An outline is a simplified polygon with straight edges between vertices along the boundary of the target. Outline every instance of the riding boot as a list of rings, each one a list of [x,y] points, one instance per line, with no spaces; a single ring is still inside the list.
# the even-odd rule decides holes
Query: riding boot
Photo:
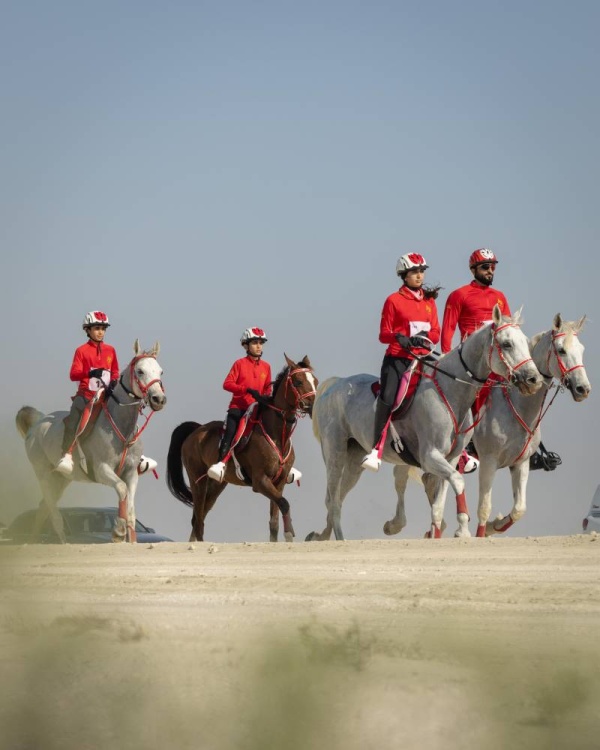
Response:
[[[374,436],[374,446],[370,453],[363,459],[361,466],[372,471],[378,471],[382,462],[379,457],[377,447],[387,423],[391,412],[391,407],[385,404],[379,397],[376,402],[375,413]]]
[[[221,483],[223,480],[226,468],[226,462],[223,460],[230,450],[231,439],[226,432],[221,439],[218,450],[218,462],[210,466],[207,473],[210,478]]]
[[[64,476],[69,476],[73,473],[74,464],[70,449],[75,439],[80,417],[80,413],[73,405],[71,411],[64,421],[64,430],[62,442],[62,456],[54,469]]]

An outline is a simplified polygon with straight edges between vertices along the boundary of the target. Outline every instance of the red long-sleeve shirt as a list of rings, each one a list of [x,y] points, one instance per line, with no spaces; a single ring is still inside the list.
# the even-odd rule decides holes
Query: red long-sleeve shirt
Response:
[[[269,364],[261,359],[257,360],[247,356],[235,361],[223,383],[223,389],[232,393],[233,397],[228,408],[235,408],[245,410],[255,399],[245,391],[250,388],[255,390],[262,395],[271,395],[271,369]]]
[[[386,298],[381,315],[379,341],[389,345],[386,351],[386,355],[412,358],[411,352],[402,348],[396,341],[395,334],[399,333],[410,337],[424,331],[429,339],[435,344],[439,341],[440,331],[436,302],[433,298],[425,298],[421,289],[416,293],[404,286]],[[423,356],[427,354],[429,350],[425,348],[418,348],[413,350],[416,354]]]
[[[511,315],[510,308],[504,294],[493,287],[487,287],[474,280],[471,283],[455,290],[448,296],[445,307],[442,326],[441,341],[442,352],[448,352],[452,347],[452,340],[457,324],[460,332],[461,341],[483,325],[492,321],[492,313],[494,306],[498,304],[503,315]]]
[[[109,373],[109,380],[116,380],[119,376],[119,367],[116,352],[112,346],[102,342],[95,342],[90,339],[88,341],[76,349],[70,371],[70,380],[80,382],[76,395],[81,395],[87,400],[93,397],[99,385],[95,377],[90,384],[89,373],[91,369],[102,369]]]

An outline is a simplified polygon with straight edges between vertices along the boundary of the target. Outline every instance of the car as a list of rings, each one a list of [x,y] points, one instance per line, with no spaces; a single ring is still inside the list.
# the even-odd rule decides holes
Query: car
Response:
[[[58,507],[63,519],[66,542],[73,544],[89,544],[108,543],[112,542],[112,532],[117,516],[117,509],[113,507]],[[31,534],[38,509],[32,509],[19,514],[8,526],[0,529],[0,540],[4,544],[23,544],[31,542]],[[136,535],[138,543],[151,543],[174,541],[163,535],[157,534],[154,529],[146,526],[136,519]],[[42,544],[58,544],[60,541],[48,517],[44,523],[40,534],[36,542]]]
[[[587,515],[583,520],[582,525],[584,534],[594,532],[600,533],[600,483],[597,487],[591,503],[590,509]]]

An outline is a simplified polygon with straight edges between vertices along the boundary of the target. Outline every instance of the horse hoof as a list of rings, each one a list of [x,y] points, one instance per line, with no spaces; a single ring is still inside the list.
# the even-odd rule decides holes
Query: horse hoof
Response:
[[[397,534],[401,529],[396,529],[396,528],[390,521],[386,521],[384,524],[383,529],[384,533],[389,536]]]
[[[316,541],[317,539],[317,535],[315,531],[311,532],[306,536],[305,541],[308,542]]]
[[[286,542],[291,543],[294,541],[294,535],[291,533],[284,533],[284,537]]]

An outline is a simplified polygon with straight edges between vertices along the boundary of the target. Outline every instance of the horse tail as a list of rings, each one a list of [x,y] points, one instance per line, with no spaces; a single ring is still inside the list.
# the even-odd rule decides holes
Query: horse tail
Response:
[[[172,495],[179,500],[189,506],[193,506],[193,499],[191,491],[187,485],[184,478],[181,451],[184,441],[201,425],[192,421],[188,421],[183,423],[176,427],[172,434],[167,457],[167,485]]]
[[[25,438],[28,432],[34,424],[40,420],[44,415],[43,413],[31,406],[23,406],[18,412],[16,416],[16,425],[17,429],[23,438]]]
[[[318,387],[312,412],[312,418],[313,434],[320,443],[320,431],[318,414],[318,410],[315,409],[317,403],[319,399],[329,387],[339,380],[339,377],[333,376],[320,383]]]

